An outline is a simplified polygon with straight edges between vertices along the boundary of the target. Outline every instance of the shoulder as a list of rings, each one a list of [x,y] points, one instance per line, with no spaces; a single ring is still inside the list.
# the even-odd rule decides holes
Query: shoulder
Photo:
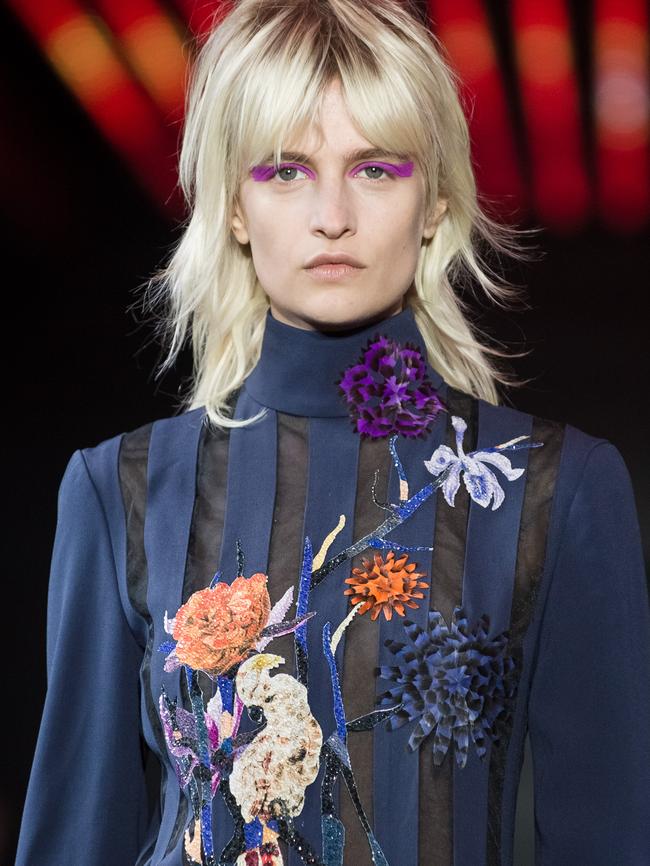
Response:
[[[70,457],[64,478],[86,472],[101,498],[112,498],[120,484],[133,472],[138,473],[146,470],[153,448],[160,463],[173,463],[175,455],[197,446],[204,425],[205,411],[203,406],[180,414],[156,419],[132,429],[121,432],[94,445],[78,448]]]
[[[521,430],[529,430],[531,439],[542,442],[544,447],[551,446],[556,453],[559,461],[558,474],[579,476],[586,465],[591,453],[598,448],[599,452],[606,446],[603,452],[617,452],[615,446],[608,440],[561,419],[555,419],[526,412],[504,404],[494,405],[480,399],[475,399],[479,426],[483,423],[488,426],[498,428],[505,436],[517,436]],[[544,449],[539,449],[540,456]]]
[[[606,499],[612,507],[614,502],[625,503],[628,509],[634,502],[630,471],[618,447],[608,439],[565,421],[528,413],[503,404],[496,406],[479,399],[475,399],[479,433],[482,426],[491,432],[483,435],[481,445],[488,446],[509,440],[521,434],[530,435],[530,442],[541,443],[541,447],[531,448],[528,452],[526,475],[531,494],[538,500],[552,502],[555,530],[559,532],[577,503],[592,509],[606,505]]]

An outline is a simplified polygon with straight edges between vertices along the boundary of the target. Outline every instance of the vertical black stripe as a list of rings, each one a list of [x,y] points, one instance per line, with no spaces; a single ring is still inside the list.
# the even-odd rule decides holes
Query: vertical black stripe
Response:
[[[286,618],[294,617],[302,558],[303,536],[303,523],[299,516],[304,514],[307,485],[309,454],[309,418],[277,412],[277,451],[276,492],[269,549],[268,568],[268,587],[272,605],[278,602],[289,587],[294,586],[294,604]],[[276,637],[269,646],[269,651],[284,658],[283,673],[293,674],[295,666],[294,655],[294,634]],[[278,842],[284,864],[291,863],[292,856],[283,840],[279,838]]]
[[[342,685],[348,721],[373,711],[375,705],[376,687],[375,670],[378,648],[380,622],[372,620],[369,613],[356,617],[352,627],[346,631]],[[361,439],[360,444],[354,523],[354,539],[361,538],[373,530],[384,516],[373,502],[372,489],[375,472],[378,471],[376,494],[379,501],[384,502],[388,499],[388,483],[391,467],[391,457],[385,439]],[[373,805],[373,735],[369,732],[351,733],[348,742],[348,750],[360,798],[371,826],[374,822]],[[359,866],[368,860],[368,842],[350,797],[342,796],[340,802],[340,816],[345,828],[344,866]],[[349,570],[363,567],[363,558],[372,559],[373,550],[367,550],[351,559]]]
[[[184,576],[182,596],[183,604],[187,602],[191,595],[209,585],[218,567],[225,513],[228,457],[230,438],[229,431],[212,425],[204,424],[200,433],[197,457],[196,489]],[[198,671],[196,675],[202,692],[208,698],[214,695],[216,685],[204,672]],[[185,706],[191,704],[185,675],[180,677],[182,699]],[[176,831],[172,835],[172,841],[176,840]]]
[[[126,520],[127,538],[126,575],[128,596],[132,606],[145,620],[150,618],[147,603],[148,572],[144,544],[144,523],[147,493],[147,466],[152,424],[148,424],[123,435],[120,446],[118,472]]]
[[[439,767],[433,764],[432,745],[429,738],[420,746],[419,765],[419,795],[420,809],[419,832],[419,863],[423,866],[453,866],[453,745]],[[446,502],[441,489],[436,492],[436,518],[433,545],[430,602],[431,609],[437,609],[450,625],[455,607],[461,604],[466,542],[470,497],[462,482],[453,507]],[[450,387],[447,396],[448,417],[447,421],[446,444],[456,452],[456,434],[451,422],[452,414],[462,417],[467,423],[463,444],[466,452],[476,448],[478,404],[472,396]]]
[[[147,499],[147,474],[150,438],[153,424],[150,423],[123,435],[120,445],[118,464],[118,473],[126,524],[126,577],[127,591],[130,603],[146,624],[146,632],[143,636],[146,641],[140,675],[143,687],[144,699],[148,719],[160,754],[166,755],[166,744],[160,720],[150,687],[150,664],[153,641],[153,621],[147,604],[148,568],[144,545],[144,527]],[[162,803],[162,768],[159,760],[150,753],[146,764],[150,814],[159,809]]]
[[[208,586],[217,569],[225,516],[228,455],[230,438],[229,431],[205,424],[201,432],[197,460],[197,475],[196,494],[191,525],[182,598],[184,604],[192,594]]]
[[[272,605],[279,601],[289,587],[294,587],[294,604],[286,618],[294,617],[303,551],[303,527],[301,517],[304,513],[306,496],[309,453],[309,418],[277,412],[278,427],[276,491],[269,551],[268,585]],[[286,659],[281,672],[294,675],[294,633],[274,638],[268,650]]]
[[[201,429],[197,453],[196,488],[182,591],[182,603],[186,602],[193,593],[209,585],[218,564],[225,509],[226,472],[230,431],[204,424]],[[179,800],[179,808],[165,853],[171,852],[179,843],[189,815],[189,803],[183,792]],[[198,671],[199,684],[204,694],[210,697],[214,692],[214,683],[203,673]],[[189,701],[186,679],[182,675],[180,682],[182,700],[187,707]],[[152,628],[150,642],[154,638]],[[159,725],[158,713],[156,708],[156,716]]]
[[[520,650],[533,613],[544,565],[551,508],[557,477],[565,428],[564,424],[534,417],[530,441],[544,443],[543,447],[530,450],[526,478],[526,485],[517,548],[517,559],[510,622],[510,645],[513,653]],[[487,855],[488,866],[500,866],[502,845],[501,835],[502,819],[502,801],[507,754],[514,717],[511,717],[509,727],[504,733],[498,745],[491,748],[488,796]]]

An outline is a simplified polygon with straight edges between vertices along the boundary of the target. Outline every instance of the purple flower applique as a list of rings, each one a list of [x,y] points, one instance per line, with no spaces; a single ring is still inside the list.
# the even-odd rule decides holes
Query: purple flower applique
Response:
[[[159,710],[166,742],[169,750],[174,759],[177,778],[182,789],[194,782],[194,769],[200,765],[200,752],[199,733],[194,714],[177,705],[177,699],[170,700],[163,685],[159,701]],[[207,734],[210,758],[211,796],[215,795],[221,778],[222,770],[218,759],[220,755],[218,751],[228,739],[233,741],[238,733],[243,707],[242,701],[235,694],[233,712],[225,712],[220,691],[216,691],[204,712],[204,722]],[[228,748],[227,755],[232,751]]]
[[[337,383],[346,400],[355,429],[362,437],[381,438],[396,434],[412,438],[422,438],[427,434],[431,425],[445,408],[434,387],[428,378],[426,362],[422,354],[414,344],[407,342],[402,344],[385,336],[376,335],[375,340],[370,340],[359,361],[346,369]]]
[[[503,502],[505,495],[496,475],[486,464],[491,464],[500,470],[509,481],[517,480],[524,472],[524,468],[512,468],[511,461],[500,452],[543,446],[542,442],[521,442],[530,436],[523,435],[495,446],[465,454],[463,447],[463,440],[467,425],[463,419],[457,416],[452,416],[452,424],[456,432],[457,455],[448,445],[441,445],[433,453],[430,459],[423,462],[430,474],[437,476],[445,471],[446,475],[442,488],[445,499],[449,505],[454,506],[455,495],[459,491],[461,472],[466,489],[473,500],[485,508],[493,501],[492,510],[496,510]]]

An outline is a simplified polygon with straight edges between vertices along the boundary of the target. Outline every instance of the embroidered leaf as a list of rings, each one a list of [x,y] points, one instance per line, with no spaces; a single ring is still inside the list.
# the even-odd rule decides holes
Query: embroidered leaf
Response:
[[[331,643],[331,652],[335,655],[337,647],[344,632],[356,614],[363,605],[363,602],[356,604],[337,628],[332,636]]]
[[[376,710],[350,721],[346,723],[347,730],[351,732],[366,731],[370,730],[383,721],[387,721],[398,709],[399,711],[401,705]]]

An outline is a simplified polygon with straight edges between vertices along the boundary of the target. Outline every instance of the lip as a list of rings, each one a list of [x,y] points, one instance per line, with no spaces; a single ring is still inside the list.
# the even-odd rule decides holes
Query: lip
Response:
[[[354,268],[361,268],[365,267],[361,262],[348,254],[344,253],[323,253],[316,256],[311,259],[306,263],[305,268],[309,270],[324,265],[348,265]]]
[[[353,276],[360,273],[362,269],[361,267],[355,267],[345,263],[334,263],[322,264],[305,270],[313,279],[330,282]]]

